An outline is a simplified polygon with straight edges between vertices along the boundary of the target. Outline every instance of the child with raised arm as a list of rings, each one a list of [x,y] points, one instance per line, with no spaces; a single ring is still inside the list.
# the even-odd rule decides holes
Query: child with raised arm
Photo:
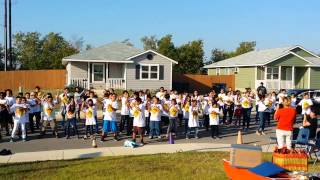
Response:
[[[65,133],[66,139],[69,139],[70,137],[70,125],[72,128],[75,136],[76,134],[79,139],[79,136],[77,126],[77,121],[76,117],[77,113],[77,105],[73,97],[70,97],[69,100],[68,104],[66,106],[66,115],[67,117],[65,129]]]

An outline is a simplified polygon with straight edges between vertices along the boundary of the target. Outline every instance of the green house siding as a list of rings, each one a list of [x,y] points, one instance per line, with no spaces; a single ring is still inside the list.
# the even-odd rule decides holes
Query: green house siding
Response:
[[[310,77],[311,78],[310,81],[310,88],[315,89],[320,89],[320,83],[319,78],[320,80],[320,68],[318,67],[314,68],[311,68]]]
[[[308,68],[306,67],[297,67],[295,70],[295,88],[300,89],[306,89],[310,87],[308,87],[309,81],[309,75]]]
[[[268,66],[304,66],[308,64],[309,63],[291,54],[288,55],[279,59],[268,64]]]
[[[216,69],[214,68],[212,69],[208,69],[208,75],[216,75]]]
[[[244,89],[249,87],[251,88],[255,88],[255,67],[242,67],[238,69],[240,70],[239,71],[236,75],[235,73],[235,85],[236,89]]]
[[[265,76],[265,74],[264,67],[257,67],[257,80],[264,80]]]
[[[296,49],[290,50],[293,52],[299,55],[299,56],[306,57],[316,57],[311,54],[299,48],[294,48]]]

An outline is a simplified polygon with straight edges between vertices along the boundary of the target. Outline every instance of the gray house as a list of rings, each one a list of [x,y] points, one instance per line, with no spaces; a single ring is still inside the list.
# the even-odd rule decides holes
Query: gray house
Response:
[[[66,65],[67,73],[67,83],[68,85],[72,84],[86,88],[92,87],[96,89],[106,89],[110,88],[119,89],[130,89],[134,90],[145,89],[150,89],[152,90],[157,89],[162,86],[167,89],[172,89],[172,73],[173,65],[178,63],[177,62],[163,55],[152,50],[141,50],[123,43],[113,42],[112,43],[85,51],[63,58],[62,63]]]

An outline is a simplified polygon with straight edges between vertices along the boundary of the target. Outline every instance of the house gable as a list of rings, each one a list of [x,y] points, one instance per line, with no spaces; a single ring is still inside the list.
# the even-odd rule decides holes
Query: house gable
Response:
[[[295,55],[290,53],[291,54],[289,54],[278,59],[267,64],[269,66],[305,66],[309,64],[307,61]]]
[[[306,50],[305,50],[298,46],[299,47],[296,47],[289,51],[293,52],[298,55],[302,57],[317,57],[316,55]]]

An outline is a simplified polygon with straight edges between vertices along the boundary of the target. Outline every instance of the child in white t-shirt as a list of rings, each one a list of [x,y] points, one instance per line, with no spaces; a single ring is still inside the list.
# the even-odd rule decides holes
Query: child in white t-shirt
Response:
[[[92,139],[94,138],[94,126],[95,126],[97,122],[95,116],[95,109],[96,109],[94,105],[93,106],[93,101],[94,100],[91,99],[87,100],[87,105],[82,107],[83,111],[85,114],[85,120],[86,118],[85,125],[86,129],[84,137],[84,139],[88,139],[87,138],[88,132]]]
[[[116,111],[118,107],[118,104],[116,98],[116,94],[112,93],[111,95],[110,93],[109,99],[108,99],[103,102],[104,106],[104,110],[103,112],[104,116],[103,121],[103,129],[101,137],[101,141],[104,141],[104,139],[107,135],[109,132],[113,132],[114,136],[114,140],[117,141],[117,130],[116,115]]]
[[[302,115],[310,115],[311,111],[311,107],[313,104],[312,100],[309,98],[309,94],[307,93],[305,93],[302,100],[300,101],[298,105],[302,107]]]
[[[140,135],[140,141],[143,146],[144,144],[144,139],[143,141],[144,136],[145,126],[146,126],[145,117],[145,107],[143,103],[142,102],[141,98],[137,97],[139,98],[136,98],[136,104],[133,108],[133,117],[134,115],[133,124],[133,133],[132,137],[134,142],[136,141],[136,135]]]
[[[129,95],[128,91],[123,91],[121,99],[121,114],[120,123],[120,127],[119,129],[121,134],[124,131],[125,127],[126,124],[128,129],[129,125],[128,127],[129,121],[129,107],[130,103],[129,102]],[[131,131],[129,130],[127,129],[127,131]],[[127,135],[129,135],[128,133]]]
[[[211,105],[210,106],[208,110],[209,114],[209,120],[211,131],[211,136],[213,139],[218,138],[218,139],[220,138],[219,135],[219,115],[220,113],[218,105],[215,103]]]
[[[167,131],[167,136],[171,135],[169,134],[175,135],[175,134],[177,130],[177,120],[179,109],[180,109],[178,105],[177,104],[176,99],[172,99],[170,104],[169,111],[169,123]]]
[[[50,94],[45,101],[44,100],[42,105],[43,107],[43,119],[41,131],[41,138],[44,134],[45,135],[47,125],[49,124],[53,132],[56,137],[57,138],[58,138],[58,134],[56,126],[56,120],[54,107],[57,102],[58,101],[53,101],[53,98]]]
[[[160,139],[161,138],[160,133],[160,128],[161,116],[163,109],[161,104],[159,104],[159,99],[157,97],[153,97],[153,102],[150,106],[150,133],[149,138],[151,139],[156,136]]]
[[[186,96],[184,101],[182,105],[183,118],[184,124],[184,134],[187,135],[188,129],[189,113],[190,108],[191,104],[191,98],[190,96]]]
[[[186,136],[186,139],[189,139],[192,131],[194,131],[195,135],[196,140],[197,139],[199,138],[198,135],[199,119],[199,105],[198,107],[197,102],[196,100],[192,100],[191,103],[191,107],[189,109],[189,115],[188,128],[189,126],[188,132]]]
[[[16,103],[11,106],[10,109],[11,112],[14,113],[14,118],[13,123],[14,121],[14,126],[12,130],[11,138],[10,142],[13,142],[14,139],[17,131],[20,125],[21,128],[22,134],[22,140],[25,141],[26,141],[26,127],[25,125],[27,121],[26,114],[28,109],[27,108],[26,104],[24,104],[22,103],[22,99],[21,97],[17,97],[16,99]]]

